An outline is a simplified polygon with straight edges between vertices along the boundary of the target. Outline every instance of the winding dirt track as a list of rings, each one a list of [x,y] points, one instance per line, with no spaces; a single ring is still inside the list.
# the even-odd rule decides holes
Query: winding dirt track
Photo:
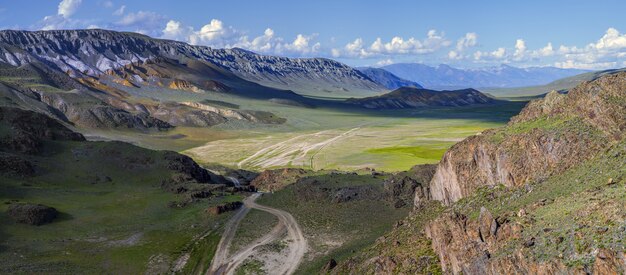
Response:
[[[279,269],[270,271],[273,274],[290,274],[294,273],[301,261],[306,251],[307,245],[306,240],[298,224],[291,214],[285,211],[261,205],[255,203],[255,200],[262,194],[256,193],[244,200],[244,205],[226,225],[224,234],[221,239],[210,267],[208,274],[233,274],[237,267],[252,254],[257,247],[264,245],[281,238],[285,229],[286,229],[289,241],[288,248],[289,253],[282,264]],[[256,240],[233,255],[232,257],[228,258],[230,245],[240,222],[251,209],[256,209],[267,212],[276,216],[279,221],[272,231]]]

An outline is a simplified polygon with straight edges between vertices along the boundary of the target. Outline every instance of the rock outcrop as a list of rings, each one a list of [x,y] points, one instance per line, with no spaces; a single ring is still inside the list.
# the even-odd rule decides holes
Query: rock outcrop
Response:
[[[35,154],[40,152],[43,140],[61,140],[82,141],[86,140],[81,134],[71,131],[59,122],[45,115],[17,108],[5,107],[0,107],[0,124],[6,124],[10,131],[4,136],[0,136],[0,145],[5,149],[22,153],[31,154]]]
[[[37,225],[37,226],[52,222],[58,215],[58,211],[54,208],[46,206],[40,204],[20,203],[12,203],[8,208],[7,215],[18,223],[22,223],[32,225]]]
[[[428,199],[429,194],[428,185],[435,171],[436,165],[430,164],[423,165],[417,165],[413,167],[408,171],[395,174],[384,182],[384,195],[387,201],[396,208],[407,207],[413,207],[413,205],[420,205],[423,201]]]
[[[284,169],[270,170],[266,170],[260,173],[250,184],[256,188],[261,191],[269,192],[277,191],[283,188],[288,185],[296,182],[308,174],[305,170],[297,168],[282,168]]]
[[[231,202],[211,207],[210,207],[206,210],[208,214],[217,215],[221,214],[225,212],[232,211],[236,210],[243,206],[243,204],[244,203],[236,201],[238,202]]]
[[[626,131],[626,73],[616,73],[579,85],[566,95],[562,95],[555,92],[547,95],[545,99],[533,101],[503,129],[490,130],[478,135],[470,137],[455,145],[445,153],[430,184],[431,198],[449,204],[473,193],[478,187],[502,184],[509,187],[519,186],[544,179],[551,175],[561,172],[593,156],[617,140],[623,138]]]

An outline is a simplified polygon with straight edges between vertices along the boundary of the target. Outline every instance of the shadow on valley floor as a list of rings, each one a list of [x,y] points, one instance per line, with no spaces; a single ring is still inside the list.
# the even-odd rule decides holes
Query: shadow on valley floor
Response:
[[[328,109],[330,110],[344,112],[346,116],[364,116],[377,117],[400,118],[418,118],[441,119],[465,119],[482,120],[486,122],[506,122],[513,116],[517,115],[529,101],[500,101],[494,104],[479,105],[458,107],[428,107],[412,109],[403,109],[383,110],[369,109],[348,104],[341,102],[334,102],[324,101],[327,105],[317,105],[319,109]]]

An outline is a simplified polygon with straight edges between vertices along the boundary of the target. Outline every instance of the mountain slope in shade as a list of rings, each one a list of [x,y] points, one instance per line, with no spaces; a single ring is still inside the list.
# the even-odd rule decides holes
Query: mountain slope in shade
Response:
[[[215,49],[203,46],[194,46],[176,41],[155,39],[141,34],[94,29],[88,30],[28,31],[0,31],[0,61],[16,66],[26,64],[36,60],[47,63],[74,76],[81,75],[97,76],[109,70],[117,69],[123,66],[160,57],[181,61],[191,59],[209,62],[229,71],[244,79],[275,88],[295,90],[302,93],[314,94],[318,93],[331,94],[335,92],[359,96],[359,93],[372,94],[383,91],[385,88],[374,82],[357,70],[336,61],[320,58],[291,58],[259,55],[242,49]]]
[[[369,78],[375,82],[391,90],[397,89],[401,87],[411,87],[422,88],[422,86],[418,83],[401,78],[383,69],[379,68],[366,67],[358,68],[357,69],[364,74]]]
[[[366,108],[375,109],[402,109],[423,107],[436,106],[443,106],[454,107],[481,104],[492,104],[498,101],[474,89],[469,89],[449,91],[437,91],[420,88],[408,87],[403,87],[389,93],[379,96],[348,100],[349,103],[360,105]]]
[[[589,71],[574,69],[563,69],[552,67],[540,67],[518,68],[506,65],[473,69],[461,69],[442,64],[435,67],[417,63],[399,63],[381,67],[384,69],[402,78],[417,82],[423,86],[429,88],[468,88],[499,87],[503,88],[512,87],[520,87],[536,85],[543,85],[559,79],[587,72]]]

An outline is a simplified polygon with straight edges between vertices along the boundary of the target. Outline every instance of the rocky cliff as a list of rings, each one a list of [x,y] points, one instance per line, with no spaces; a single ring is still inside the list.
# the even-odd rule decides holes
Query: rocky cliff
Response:
[[[438,166],[429,188],[416,191],[414,212],[408,218],[375,242],[376,243],[337,265],[330,273],[342,274],[349,273],[397,274],[423,273],[466,274],[624,274],[626,270],[626,233],[624,225],[626,218],[626,144],[626,73],[615,73],[581,84],[566,95],[551,93],[545,99],[533,101],[505,127],[488,131],[458,143],[447,152]],[[438,261],[436,268],[431,260],[434,254]]]
[[[469,138],[455,145],[445,153],[430,184],[432,198],[449,204],[473,193],[478,187],[502,184],[509,187],[514,187],[542,180],[554,174],[559,173],[588,159],[615,142],[622,139],[626,130],[626,73],[616,73],[578,86],[565,95],[554,92],[547,95],[544,99],[533,101],[503,129],[491,130]]]

